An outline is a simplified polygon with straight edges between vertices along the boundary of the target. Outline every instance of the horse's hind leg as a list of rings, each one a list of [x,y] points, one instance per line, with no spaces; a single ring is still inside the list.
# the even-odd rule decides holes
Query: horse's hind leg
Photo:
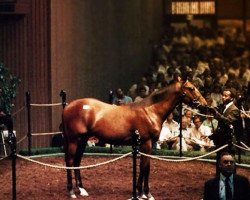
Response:
[[[148,167],[150,166],[147,166],[147,160],[148,158],[144,156],[141,156],[140,163],[140,171],[138,179],[137,184],[138,195],[140,199],[148,199],[147,196],[147,195],[149,192],[148,184],[148,180],[147,181],[146,177],[148,178],[148,172],[149,168]],[[143,186],[144,184],[144,188]]]
[[[75,157],[74,161],[74,165],[75,167],[79,167],[81,162],[81,159],[83,155],[84,151],[85,150],[88,138],[85,137],[81,135],[78,140],[77,143],[77,148]],[[88,196],[88,194],[86,190],[83,187],[80,171],[80,169],[75,169],[74,171],[75,173],[76,187],[78,187],[80,192],[80,195],[83,196]]]
[[[75,143],[70,143],[67,141],[65,141],[65,157],[66,167],[72,167],[74,162],[74,156],[77,148],[77,144]],[[76,196],[73,189],[72,178],[72,170],[70,169],[65,170],[67,171],[67,188],[69,192],[70,197],[72,198],[76,198]]]
[[[143,180],[143,173],[144,175],[143,171],[142,164],[143,163],[140,163],[140,171],[139,176],[137,182],[137,186],[138,194],[141,198],[143,194],[142,190]],[[140,161],[141,162],[143,162],[142,161],[142,157]]]
[[[138,180],[137,185],[138,192],[139,194],[139,198],[151,200],[154,200],[154,197],[150,194],[149,189],[149,183],[150,165],[150,158],[145,156],[141,156],[140,167],[140,171]],[[148,141],[141,145],[140,150],[141,151],[147,154],[151,154],[152,147],[152,143],[150,139],[149,141]],[[144,187],[143,185],[144,182]],[[143,191],[142,189],[143,187]]]

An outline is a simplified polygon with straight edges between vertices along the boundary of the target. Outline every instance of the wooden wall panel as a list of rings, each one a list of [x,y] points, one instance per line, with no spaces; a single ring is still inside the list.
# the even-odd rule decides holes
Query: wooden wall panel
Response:
[[[49,0],[17,0],[17,3],[24,3],[30,7],[29,12],[24,15],[15,14],[15,13],[6,15],[2,14],[0,16],[0,32],[1,42],[0,61],[4,63],[14,74],[20,77],[21,83],[15,101],[15,106],[13,113],[17,112],[14,116],[14,125],[17,132],[17,141],[27,135],[27,112],[25,106],[25,95],[26,91],[30,91],[31,97],[31,103],[51,103],[50,60],[50,46],[49,17],[50,5]],[[51,132],[51,108],[34,108],[32,111],[32,132]],[[38,146],[47,146],[50,142],[51,136],[33,138],[33,145]],[[27,147],[27,138],[18,144],[19,149]]]
[[[109,89],[121,88],[128,89],[146,69],[150,64],[150,52],[152,45],[152,41],[158,41],[161,35],[163,27],[162,0],[128,0],[124,1],[110,0],[101,1],[96,0],[17,0],[18,3],[25,3],[29,10],[21,15],[14,14],[6,15],[0,14],[0,58],[11,71],[22,79],[15,102],[16,107],[13,112],[23,109],[15,115],[15,128],[18,133],[18,140],[27,135],[27,112],[25,108],[25,92],[30,90],[31,98],[31,103],[57,103],[61,101],[59,94],[61,89],[66,89],[69,101],[75,98],[92,96],[107,101]],[[36,107],[32,109],[32,132],[47,132],[58,131],[58,127],[61,120],[62,107],[49,108]],[[51,136],[41,136],[32,138],[34,147],[50,146]],[[18,145],[19,149],[27,147],[27,138]]]
[[[147,69],[150,65],[150,57],[153,41],[157,42],[161,35],[163,27],[163,17],[162,0],[127,0],[123,1],[111,0],[99,1],[101,0],[74,0],[73,4],[71,0],[64,0],[63,3],[59,0],[51,0],[51,41],[52,83],[52,99],[56,100],[58,90],[63,89],[67,90],[67,96],[69,101],[76,98],[89,97],[93,97],[108,102],[109,89],[113,90],[120,87],[126,91]],[[58,125],[55,118],[52,125]]]
[[[243,12],[244,12],[243,1],[245,0],[218,0],[218,15],[217,15],[219,19],[242,19],[244,15]]]

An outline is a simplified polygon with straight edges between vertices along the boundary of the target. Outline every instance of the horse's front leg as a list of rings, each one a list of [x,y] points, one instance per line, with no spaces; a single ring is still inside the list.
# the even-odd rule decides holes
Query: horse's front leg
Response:
[[[83,154],[86,147],[87,142],[87,138],[82,136],[80,138],[79,136],[77,147],[76,153],[74,161],[74,167],[79,167],[80,165]],[[88,196],[88,194],[86,190],[83,187],[80,171],[80,169],[75,169],[74,171],[75,173],[76,187],[78,187],[81,196]]]
[[[138,180],[137,185],[138,192],[139,194],[139,198],[154,200],[153,196],[150,194],[149,189],[149,183],[150,165],[150,158],[146,156],[141,156],[140,165],[140,171]],[[150,140],[145,143],[142,144],[140,148],[140,151],[146,154],[151,154],[152,148],[152,141]],[[143,187],[143,191],[142,190],[142,185]],[[143,182],[144,182],[144,186],[143,186]]]

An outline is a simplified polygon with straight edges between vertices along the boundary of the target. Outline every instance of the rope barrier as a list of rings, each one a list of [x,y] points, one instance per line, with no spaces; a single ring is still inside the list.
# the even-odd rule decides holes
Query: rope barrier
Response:
[[[31,140],[32,136],[36,136],[51,135],[59,134],[62,132],[58,132],[40,133],[32,133],[31,122],[31,107],[41,107],[62,106],[63,108],[67,105],[66,100],[66,95],[65,91],[61,90],[60,95],[62,99],[62,102],[56,103],[44,103],[40,104],[36,103],[31,103],[31,97],[30,92],[26,92],[26,105],[27,109],[28,127],[28,135],[27,133],[28,141],[28,147],[29,155],[31,155],[31,147],[32,143]]]
[[[79,169],[85,169],[92,168],[107,164],[114,162],[130,155],[132,153],[130,152],[128,153],[123,155],[117,158],[111,160],[96,164],[86,166],[74,167],[70,167],[60,166],[48,164],[38,161],[31,159],[27,157],[23,156],[19,154],[17,154],[17,158],[18,157],[31,162],[45,166],[53,168],[64,169],[72,169],[70,170]]]
[[[48,164],[23,156],[19,154],[17,154],[17,158],[18,157],[31,162],[45,166],[53,168],[64,169],[85,169],[92,168],[107,164],[111,163],[126,157],[130,155],[132,153],[130,152],[128,153],[123,155],[117,158],[111,160],[96,164],[86,166],[74,167],[70,167],[60,166]],[[163,161],[178,162],[185,162],[189,161],[196,160],[203,158],[219,151],[227,147],[229,145],[227,144],[215,150],[204,155],[199,156],[191,158],[177,159],[169,159],[163,158],[156,156],[151,155],[140,152],[138,153],[140,154],[147,157]],[[235,144],[232,144],[235,146],[244,150],[250,151],[249,147],[248,149],[247,149]],[[8,157],[9,156],[0,159],[1,160],[2,160]]]
[[[13,112],[12,116],[18,115],[17,114],[23,110],[24,110],[25,106],[22,107],[14,113]]]
[[[62,103],[54,103],[52,104],[30,104],[30,106],[35,106],[39,107],[46,106],[59,106],[60,105],[61,107]]]
[[[249,149],[250,147],[249,147],[241,141],[240,143],[246,148]]]
[[[16,142],[18,144],[22,142],[27,136],[26,134],[25,136],[23,136],[20,140]]]
[[[9,157],[7,156],[0,158],[0,161],[5,159]]]
[[[33,133],[30,135],[35,136],[40,136],[49,135],[62,134],[62,132],[50,132],[46,133]]]
[[[200,156],[191,158],[177,159],[179,160],[174,159],[170,159],[162,158],[155,156],[147,154],[140,152],[139,153],[144,156],[149,157],[153,159],[155,159],[163,161],[179,162],[183,162],[195,160],[202,158],[217,152],[223,149],[229,145],[227,144],[223,146],[211,152],[210,152],[207,154]]]
[[[206,117],[215,117],[211,115],[207,115],[200,113],[193,109],[186,107],[188,106],[183,106],[184,109],[191,111],[195,114],[198,115]]]
[[[245,111],[244,107],[242,105],[242,110],[239,110],[248,118],[250,118],[250,115],[248,114],[246,114],[250,112],[250,111]]]
[[[250,148],[245,148],[236,144],[232,144],[238,148],[239,148],[243,150],[248,151],[250,152]]]

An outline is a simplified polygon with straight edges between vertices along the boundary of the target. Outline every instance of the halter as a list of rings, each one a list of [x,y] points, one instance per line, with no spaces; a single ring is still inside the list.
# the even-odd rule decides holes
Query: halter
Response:
[[[192,92],[193,97],[195,97],[190,104],[190,106],[199,108],[199,106],[202,106],[199,102],[198,100],[203,96],[201,95],[196,96],[197,95],[193,94],[193,91],[197,90],[196,89],[194,86],[192,87],[185,86],[185,85],[188,81],[189,80],[185,81],[186,82],[182,83],[181,87],[182,95],[182,99],[187,95],[185,91],[185,89],[187,89]]]

